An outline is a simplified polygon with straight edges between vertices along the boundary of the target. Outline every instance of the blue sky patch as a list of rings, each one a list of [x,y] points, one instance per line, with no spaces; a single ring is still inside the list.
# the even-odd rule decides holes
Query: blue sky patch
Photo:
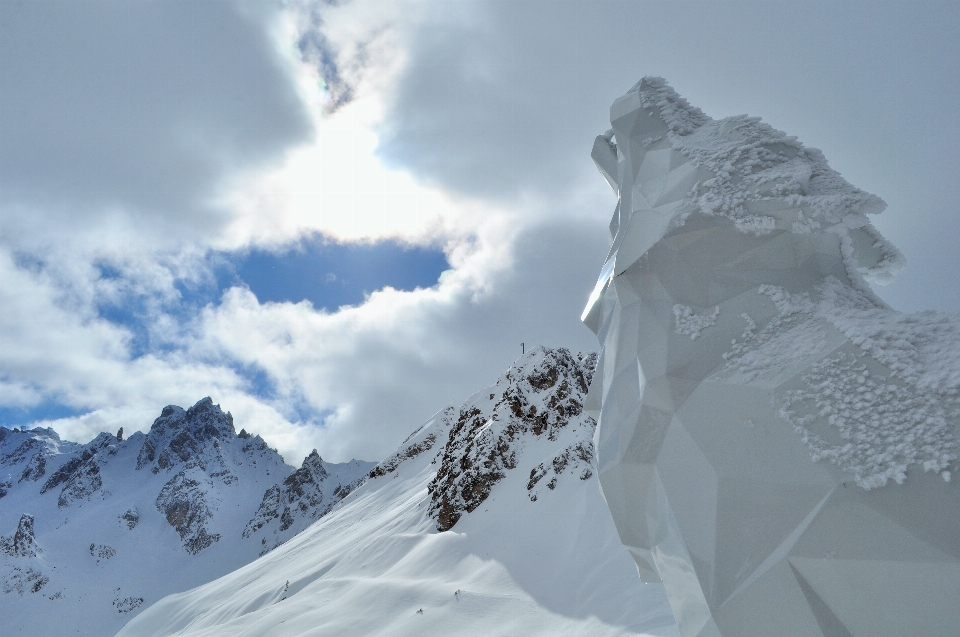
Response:
[[[295,248],[281,254],[257,249],[235,255],[223,255],[229,265],[218,272],[218,283],[221,291],[233,285],[246,284],[261,303],[309,300],[317,309],[322,308],[332,312],[345,305],[361,304],[367,294],[388,287],[406,291],[435,286],[441,273],[451,267],[443,252],[437,249],[408,247],[389,241],[366,244],[347,244],[327,242],[321,236],[300,242]]]
[[[29,426],[38,421],[53,420],[78,416],[83,414],[90,410],[72,408],[52,401],[46,401],[32,408],[7,407],[0,407],[0,425],[9,428]]]

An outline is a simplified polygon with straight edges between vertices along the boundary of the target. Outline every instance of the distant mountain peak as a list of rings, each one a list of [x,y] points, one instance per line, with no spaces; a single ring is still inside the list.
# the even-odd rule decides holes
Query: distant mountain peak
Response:
[[[214,404],[210,397],[205,397],[187,410],[175,405],[169,405],[163,409],[160,416],[153,423],[140,451],[137,463],[137,470],[150,466],[153,473],[166,470],[197,457],[210,448],[216,449],[220,441],[238,438],[234,426],[232,414],[228,412],[224,413],[218,404]]]

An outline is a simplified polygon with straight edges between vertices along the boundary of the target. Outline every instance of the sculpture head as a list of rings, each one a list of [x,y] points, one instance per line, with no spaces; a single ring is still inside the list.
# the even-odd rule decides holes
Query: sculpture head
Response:
[[[663,238],[679,231],[692,220],[700,225],[724,226],[747,237],[761,238],[786,234],[778,243],[791,243],[790,235],[831,234],[844,269],[837,273],[860,290],[869,290],[861,278],[882,283],[889,281],[903,264],[903,256],[876,231],[865,215],[879,213],[887,206],[880,198],[853,187],[828,166],[823,155],[752,117],[738,116],[715,121],[681,97],[661,78],[646,77],[611,106],[611,129],[596,138],[591,157],[619,199],[610,224],[612,244],[604,273],[607,277],[620,275]],[[599,297],[599,288],[584,313],[584,320],[595,332],[599,328],[593,304]]]

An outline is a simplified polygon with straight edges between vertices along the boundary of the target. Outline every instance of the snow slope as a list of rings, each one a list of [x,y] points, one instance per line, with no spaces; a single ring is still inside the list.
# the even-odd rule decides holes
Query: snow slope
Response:
[[[404,442],[398,451],[371,471],[369,479],[326,516],[283,545],[254,562],[197,589],[168,596],[132,620],[117,637],[201,636],[410,635],[677,635],[677,630],[661,585],[640,583],[632,560],[619,541],[608,510],[600,494],[591,464],[594,422],[581,408],[596,357],[538,348],[521,358],[495,385],[475,394],[461,407],[442,410]]]
[[[206,397],[188,410],[167,406],[146,435],[137,433],[124,440],[105,432],[86,445],[62,441],[52,429],[25,430],[0,428],[0,613],[3,635],[83,635],[93,637],[112,635],[133,616],[168,593],[197,586],[248,563],[286,537],[242,533],[257,511],[266,490],[277,489],[296,472],[258,436],[235,432],[232,418]],[[300,494],[329,506],[335,499],[330,492],[368,470],[374,463],[326,464],[317,455],[311,464],[327,477],[318,490],[289,492],[285,503],[293,509],[289,516],[301,528],[315,519],[316,508],[301,507]],[[342,468],[347,479],[338,480]]]

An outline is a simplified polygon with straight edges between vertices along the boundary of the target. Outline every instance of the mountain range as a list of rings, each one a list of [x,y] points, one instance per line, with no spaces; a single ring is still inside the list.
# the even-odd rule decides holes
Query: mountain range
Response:
[[[50,429],[7,430],[0,442],[0,471],[9,472],[0,506],[3,591],[0,607],[13,634],[148,635],[495,635],[677,635],[677,630],[662,585],[640,583],[633,561],[621,544],[596,481],[593,454],[594,421],[583,409],[597,356],[537,347],[520,358],[495,384],[474,394],[460,407],[447,406],[414,431],[393,454],[378,463],[326,464],[314,450],[296,471],[260,438],[234,429],[232,418],[206,398],[188,410],[167,406],[148,432],[124,439],[105,433],[86,445],[64,442]]]
[[[52,428],[0,429],[0,532],[12,531],[0,538],[0,607],[6,635],[112,635],[137,612],[170,593],[191,588],[246,564],[296,534],[328,510],[363,479],[374,463],[356,461],[340,464],[325,463],[314,450],[296,471],[258,436],[235,430],[231,416],[206,397],[188,409],[166,406],[146,434],[102,433],[86,445],[62,440]]]

